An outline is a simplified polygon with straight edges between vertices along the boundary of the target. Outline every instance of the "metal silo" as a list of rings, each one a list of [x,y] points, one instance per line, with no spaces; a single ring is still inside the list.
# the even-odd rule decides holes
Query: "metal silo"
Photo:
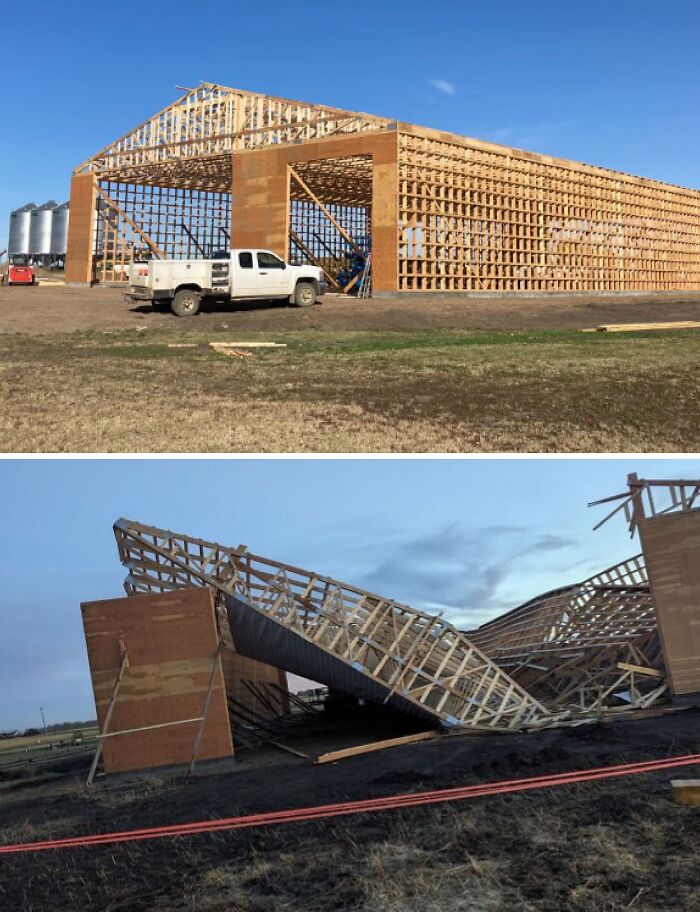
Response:
[[[68,226],[69,214],[69,201],[63,204],[58,206],[53,209],[52,217],[50,243],[50,253],[54,256],[65,256],[67,247]]]
[[[30,219],[31,213],[36,207],[35,203],[29,203],[15,210],[10,213],[10,226],[8,244],[8,255],[21,254],[28,254],[30,243]]]
[[[57,205],[56,201],[50,200],[43,205],[36,208],[30,213],[30,231],[29,244],[30,248],[29,252],[32,256],[43,255],[49,255],[51,246],[51,237],[52,215],[53,211]]]

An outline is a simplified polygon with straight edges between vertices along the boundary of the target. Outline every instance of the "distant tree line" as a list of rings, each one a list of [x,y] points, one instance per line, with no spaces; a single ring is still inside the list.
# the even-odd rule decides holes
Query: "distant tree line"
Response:
[[[97,723],[96,719],[84,721],[67,721],[53,724],[46,726],[46,732],[54,733],[69,730],[95,727]],[[43,730],[36,727],[31,727],[23,730],[19,729],[18,730],[0,731],[0,740],[18,737],[34,737],[43,734]]]

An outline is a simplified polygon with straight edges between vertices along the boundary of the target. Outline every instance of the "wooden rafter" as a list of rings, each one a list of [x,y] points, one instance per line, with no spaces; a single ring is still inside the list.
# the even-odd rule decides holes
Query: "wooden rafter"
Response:
[[[356,243],[353,239],[314,192],[303,179],[295,168],[289,165],[289,170],[292,180],[298,184],[306,195],[319,209],[358,256],[365,260],[366,254]]]
[[[130,572],[125,584],[127,592],[166,591],[189,585],[207,585],[236,597],[245,597],[257,612],[335,658],[381,687],[387,699],[396,691],[415,710],[443,725],[514,730],[548,715],[547,710],[447,621],[341,582],[243,551],[122,520],[114,524],[120,555]]]

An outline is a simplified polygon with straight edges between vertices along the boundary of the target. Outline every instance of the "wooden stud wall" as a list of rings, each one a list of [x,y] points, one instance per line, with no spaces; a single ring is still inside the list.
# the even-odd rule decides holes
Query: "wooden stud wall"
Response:
[[[683,290],[700,289],[700,193],[610,171],[565,162],[461,139],[418,129],[399,132],[399,290],[410,291],[586,291]]]
[[[101,282],[125,281],[127,263],[156,256],[193,259],[212,256],[215,251],[229,248],[231,194],[211,191],[117,183],[101,181],[97,192],[94,234],[94,280]]]

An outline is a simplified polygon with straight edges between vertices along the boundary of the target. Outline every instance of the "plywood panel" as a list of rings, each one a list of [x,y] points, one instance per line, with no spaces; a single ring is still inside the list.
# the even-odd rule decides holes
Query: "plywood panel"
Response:
[[[70,199],[70,215],[68,231],[65,273],[66,283],[89,284],[93,277],[93,261],[94,229],[96,213],[96,201],[95,178],[91,173],[73,175],[71,182]]]
[[[109,731],[119,731],[198,717],[202,715],[212,673],[215,666],[214,686],[197,760],[230,756],[233,752],[221,663],[217,655],[219,641],[211,592],[204,589],[188,589],[175,592],[82,603],[81,607],[99,726],[101,731],[121,661],[120,640],[128,653],[129,663],[113,712]],[[105,739],[103,756],[106,772],[114,772],[190,762],[199,723],[190,723]]]
[[[665,661],[673,694],[678,695],[700,693],[700,559],[700,510],[640,520],[639,527],[652,592],[654,596]]]

